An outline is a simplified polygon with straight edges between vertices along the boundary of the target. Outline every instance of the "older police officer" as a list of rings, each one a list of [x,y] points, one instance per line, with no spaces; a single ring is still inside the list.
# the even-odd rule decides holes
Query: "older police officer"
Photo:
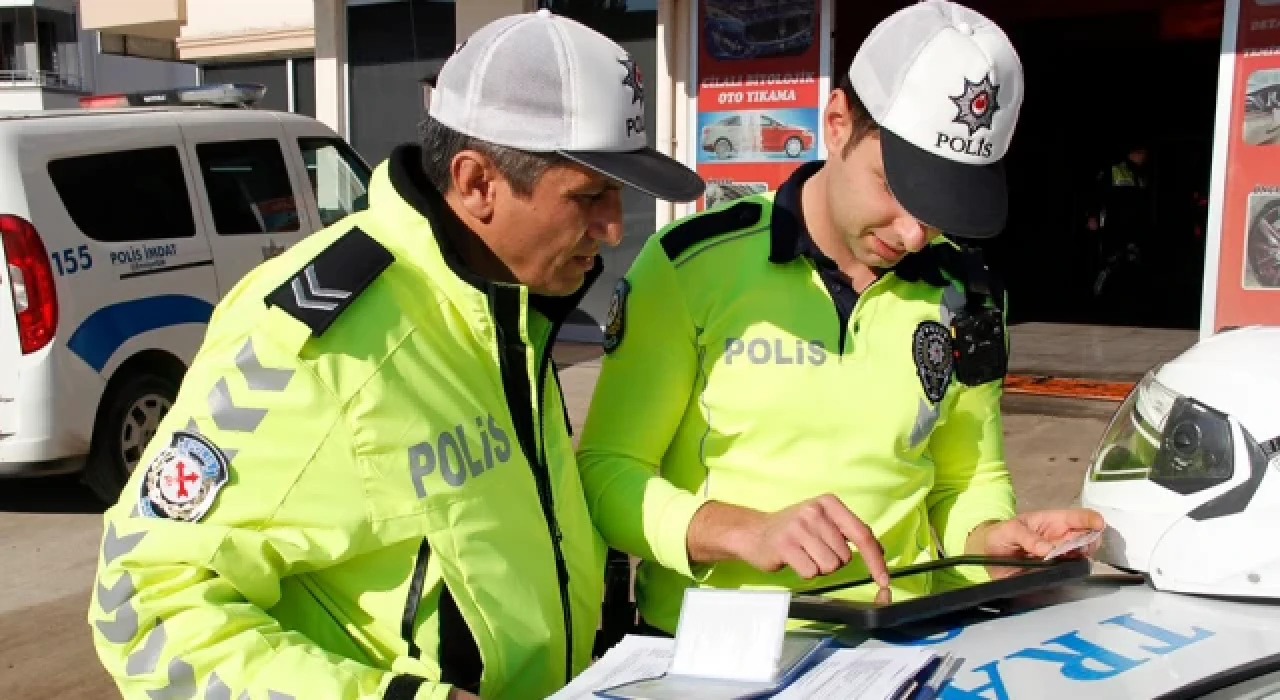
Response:
[[[909,5],[884,21],[868,36],[821,116],[830,160],[801,165],[776,193],[749,196],[677,222],[651,239],[615,291],[602,369],[580,444],[579,458],[594,520],[611,546],[642,557],[636,598],[646,625],[673,632],[686,586],[778,585],[798,590],[872,576],[884,587],[887,567],[916,564],[944,553],[1042,557],[1056,541],[1103,525],[1096,513],[1079,509],[1015,515],[1013,491],[1004,460],[999,399],[1005,366],[1004,297],[978,257],[955,242],[993,236],[1005,226],[1007,199],[1002,161],[1011,141],[1024,93],[1019,58],[1001,30],[982,16],[954,3],[931,1]],[[897,597],[1003,573],[974,567],[894,581]],[[868,598],[879,589],[866,586],[845,595]]]
[[[117,504],[106,513],[98,581],[88,615],[98,656],[127,698],[345,698],[546,697],[588,665],[600,611],[604,548],[589,519],[549,353],[558,327],[600,270],[599,247],[621,240],[620,185],[629,184],[660,197],[687,201],[703,190],[697,174],[644,146],[642,85],[634,60],[605,36],[545,12],[503,18],[478,31],[445,65],[433,94],[423,146],[400,147],[373,174],[369,206],[250,272],[220,303],[178,397]]]

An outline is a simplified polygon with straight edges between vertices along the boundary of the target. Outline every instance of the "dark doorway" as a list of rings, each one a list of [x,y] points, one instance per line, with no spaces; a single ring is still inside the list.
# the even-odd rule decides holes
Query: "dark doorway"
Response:
[[[997,21],[1009,35],[1022,59],[1026,88],[1023,109],[1007,162],[1011,193],[1011,211],[1007,231],[983,247],[1009,287],[1011,322],[1121,323],[1151,327],[1198,328],[1203,261],[1204,201],[1209,183],[1220,42],[1221,2],[1194,3],[1136,0],[1059,3],[1046,0],[971,0],[967,5]],[[1098,302],[1091,294],[1097,270],[1096,241],[1085,225],[1086,197],[1094,177],[1124,157],[1132,138],[1144,142],[1150,150],[1156,245],[1146,256],[1123,315],[1111,301]],[[835,71],[845,71],[867,30],[903,3],[875,1],[840,7],[836,18]]]
[[[348,7],[348,47],[350,78],[350,143],[369,164],[374,165],[385,159],[397,145],[418,140],[420,123],[425,114],[423,80],[436,73],[455,48],[455,4],[420,0],[401,1]]]

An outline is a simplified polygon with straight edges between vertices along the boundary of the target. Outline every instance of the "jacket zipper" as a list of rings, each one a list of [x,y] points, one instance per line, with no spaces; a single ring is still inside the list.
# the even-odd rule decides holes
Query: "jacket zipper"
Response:
[[[424,536],[418,550],[401,625],[402,636],[408,644],[408,655],[415,659],[421,657],[421,652],[414,638],[414,627],[417,611],[421,602],[424,582],[430,555],[430,547],[428,539]]]
[[[531,467],[550,537],[555,559],[566,643],[565,656],[565,685],[572,681],[573,641],[572,618],[568,591],[569,576],[561,545],[563,538],[555,513],[548,465],[545,460],[545,450],[542,444],[545,438],[544,421],[541,415],[546,364],[550,356],[550,342],[556,337],[561,324],[554,321],[548,341],[548,345],[540,366],[537,390],[533,396],[529,396],[529,385],[525,362],[529,348],[520,339],[517,330],[515,339],[507,337],[511,330],[519,327],[521,304],[518,292],[502,287],[493,287],[490,292],[500,359],[500,369],[518,438]],[[540,419],[536,429],[532,424],[535,405]],[[513,401],[513,389],[523,401]]]
[[[572,680],[573,638],[572,616],[568,591],[569,574],[561,546],[563,535],[554,512],[554,503],[546,455],[545,432],[545,397],[544,392],[546,373],[552,355],[552,346],[560,328],[561,322],[554,322],[546,342],[540,366],[537,386],[539,425],[539,444],[541,448],[540,472],[541,482],[539,488],[543,493],[543,508],[551,533],[560,589],[560,593],[566,639],[565,679],[566,684]]]

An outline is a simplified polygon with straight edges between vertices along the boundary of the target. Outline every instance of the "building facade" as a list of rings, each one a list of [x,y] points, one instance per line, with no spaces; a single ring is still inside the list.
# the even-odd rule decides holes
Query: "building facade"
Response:
[[[596,328],[607,312],[609,289],[650,234],[672,220],[715,202],[774,187],[801,162],[826,157],[819,116],[837,76],[875,23],[903,5],[896,0],[569,0],[79,0],[84,26],[119,36],[171,40],[179,59],[200,63],[204,82],[246,80],[269,85],[265,106],[312,114],[341,134],[370,162],[380,161],[395,144],[415,139],[424,110],[423,83],[475,28],[504,15],[546,7],[584,22],[623,44],[640,64],[648,90],[646,120],[650,145],[696,168],[709,184],[705,198],[691,205],[669,205],[629,191],[625,203],[626,237],[621,247],[606,253],[609,273],[583,304],[583,328]],[[1006,233],[985,247],[1017,301],[1010,319],[1094,323],[1100,311],[1093,290],[1098,256],[1081,212],[1097,171],[1115,160],[1138,134],[1155,153],[1152,178],[1160,184],[1151,220],[1171,254],[1149,274],[1151,294],[1165,301],[1150,308],[1166,310],[1141,325],[1194,327],[1200,318],[1202,277],[1206,304],[1213,301],[1205,261],[1215,267],[1220,216],[1206,217],[1203,202],[1221,194],[1221,177],[1210,178],[1210,160],[1227,158],[1225,141],[1213,138],[1223,121],[1230,76],[1220,71],[1225,56],[1233,54],[1237,20],[1257,37],[1253,44],[1274,46],[1271,25],[1280,21],[1280,5],[1260,0],[1081,0],[1071,3],[1029,3],[1018,0],[966,0],[1001,25],[1019,49],[1028,79],[1028,98],[1007,163],[1011,192],[1010,222]],[[1063,85],[1086,86],[1090,101],[1065,108]],[[1178,94],[1177,119],[1157,118],[1156,103]],[[26,54],[29,65],[49,65],[37,50]],[[37,23],[27,33],[57,33]],[[1114,45],[1126,45],[1123,60],[1115,60]],[[25,0],[41,6],[71,0]],[[1030,264],[1052,254],[1053,265]]]
[[[195,65],[176,62],[176,56],[143,40],[135,41],[130,48],[117,36],[102,36],[97,32],[80,30],[76,0],[0,0],[0,111],[20,111],[75,107],[84,94],[173,86],[193,81],[198,74]]]

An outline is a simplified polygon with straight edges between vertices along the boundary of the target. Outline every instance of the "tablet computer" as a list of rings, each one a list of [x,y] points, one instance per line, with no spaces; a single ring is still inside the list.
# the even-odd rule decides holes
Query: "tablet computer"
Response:
[[[1087,578],[1091,570],[1090,560],[1081,558],[1047,560],[998,558],[978,556],[961,556],[941,559],[890,571],[891,579],[961,566],[983,565],[1016,568],[1015,572],[1006,577],[900,601],[878,602],[852,601],[828,597],[824,594],[873,583],[868,579],[793,594],[789,613],[792,618],[821,622],[842,624],[852,628],[872,630],[908,624],[950,613],[975,608],[989,602],[1040,591]]]

